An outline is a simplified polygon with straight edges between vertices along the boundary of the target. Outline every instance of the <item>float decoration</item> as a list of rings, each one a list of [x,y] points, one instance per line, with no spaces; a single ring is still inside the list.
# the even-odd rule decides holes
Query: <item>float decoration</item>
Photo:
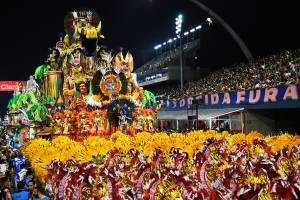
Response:
[[[133,77],[134,60],[131,53],[121,51],[114,55],[112,50],[99,45],[104,37],[102,33],[102,24],[96,12],[88,9],[76,9],[65,17],[65,35],[59,33],[59,40],[51,50],[45,62],[38,66],[33,77],[30,77],[25,86],[18,87],[8,105],[8,114],[5,118],[6,125],[14,140],[23,145],[22,152],[29,160],[35,173],[41,182],[49,186],[52,199],[254,199],[300,199],[300,137],[286,134],[270,137],[254,132],[247,135],[241,134],[231,135],[227,132],[203,131],[192,132],[185,135],[176,133],[169,135],[165,133],[155,133],[155,113],[151,107],[155,102],[154,94],[138,86]],[[36,132],[38,136],[51,136],[52,140],[37,138],[26,143],[27,139],[32,139]]]
[[[241,134],[231,135],[227,132],[219,133],[212,131],[195,131],[185,135],[177,133],[169,135],[162,133],[151,134],[146,132],[141,132],[132,137],[117,131],[107,139],[99,137],[88,137],[80,143],[63,136],[58,137],[51,141],[40,139],[33,140],[22,149],[25,156],[29,158],[33,168],[42,181],[50,185],[53,199],[88,199],[92,198],[105,199],[220,199],[296,199],[300,198],[300,137],[286,134],[270,137],[254,132],[247,135]]]
[[[133,135],[141,131],[155,132],[155,113],[148,111],[155,102],[155,98],[153,94],[138,86],[136,81],[133,77],[134,62],[132,54],[129,52],[124,53],[122,49],[114,55],[112,50],[106,47],[101,46],[101,42],[104,37],[102,34],[102,23],[98,15],[95,11],[88,9],[76,9],[67,14],[64,21],[65,35],[62,33],[58,33],[59,40],[49,51],[44,63],[42,63],[37,67],[33,76],[31,76],[24,91],[19,93],[10,101],[8,106],[9,112],[17,112],[22,111],[28,120],[38,124],[38,131],[44,134],[48,131],[53,137],[64,134],[76,139],[81,140],[85,137],[94,135],[108,137],[112,133],[119,130],[129,135]],[[133,116],[134,110],[139,110],[140,114]],[[144,119],[143,126],[141,124]]]

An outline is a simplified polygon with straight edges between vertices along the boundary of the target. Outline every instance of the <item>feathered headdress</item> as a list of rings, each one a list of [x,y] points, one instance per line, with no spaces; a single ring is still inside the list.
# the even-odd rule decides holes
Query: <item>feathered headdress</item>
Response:
[[[54,120],[60,118],[58,119],[64,120],[64,114],[60,112],[57,112],[53,115],[52,119]]]
[[[102,116],[100,117],[104,117],[106,112],[103,110],[97,110],[93,111],[90,115],[90,121],[92,121],[98,113]]]
[[[74,112],[68,110],[64,112],[64,118],[66,118],[70,117],[72,119],[69,121],[74,122],[76,121],[76,117],[74,113]]]
[[[77,120],[80,121],[80,119],[86,117],[84,118],[89,118],[89,113],[85,111],[80,111],[82,112],[79,112],[77,116]]]
[[[115,57],[114,63],[115,67],[120,69],[123,70],[133,72],[134,65],[133,58],[132,54],[129,52],[128,51],[126,55],[124,59],[123,53],[121,50]]]

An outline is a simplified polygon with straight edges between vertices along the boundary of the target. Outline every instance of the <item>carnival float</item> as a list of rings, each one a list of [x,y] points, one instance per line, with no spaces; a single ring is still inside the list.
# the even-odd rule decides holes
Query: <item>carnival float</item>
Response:
[[[65,34],[59,33],[59,40],[53,48],[49,49],[49,54],[45,62],[36,68],[34,75],[29,78],[26,85],[18,87],[8,106],[9,112],[6,119],[8,125],[13,127],[18,126],[27,133],[26,140],[36,136],[53,138],[62,135],[67,135],[72,138],[80,140],[88,136],[99,136],[106,137],[117,130],[133,136],[138,132],[143,131],[154,132],[156,115],[152,107],[155,103],[155,96],[150,92],[138,86],[133,73],[134,63],[132,53],[121,50],[115,54],[111,49],[101,45],[101,41],[104,37],[101,32],[102,24],[96,12],[85,9],[78,9],[67,14],[64,21],[65,29]],[[29,133],[31,129],[31,137]]]
[[[6,127],[22,126],[27,129],[27,142],[22,147],[22,152],[29,160],[39,180],[43,183],[53,199],[165,199],[300,199],[300,137],[287,134],[280,134],[276,136],[268,136],[255,132],[246,135],[242,134],[231,135],[227,132],[218,133],[214,131],[195,131],[184,135],[179,133],[155,133],[155,111],[152,106],[155,102],[155,96],[137,85],[133,72],[134,65],[132,53],[121,51],[115,54],[108,47],[101,46],[102,34],[102,24],[97,14],[93,10],[78,9],[65,16],[65,35],[61,33],[55,47],[50,50],[47,60],[36,69],[34,76],[29,79],[26,87],[19,90],[9,102]]]

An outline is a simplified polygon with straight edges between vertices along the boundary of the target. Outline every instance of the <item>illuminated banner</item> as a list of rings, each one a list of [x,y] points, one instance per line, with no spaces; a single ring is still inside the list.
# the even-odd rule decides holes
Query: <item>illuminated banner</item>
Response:
[[[18,81],[0,81],[0,92],[15,91],[16,87],[22,87],[23,83],[24,82]]]
[[[241,107],[253,109],[276,108],[300,108],[300,100],[299,96],[300,92],[300,85],[289,85],[285,86],[281,86],[276,88],[265,88],[261,89],[251,90],[232,92],[228,93],[229,92],[222,93],[199,96],[187,97],[183,99],[175,101],[167,100],[166,105],[166,109],[170,110],[177,109],[186,109],[192,104],[193,100],[201,99],[200,107],[212,108],[225,107]]]

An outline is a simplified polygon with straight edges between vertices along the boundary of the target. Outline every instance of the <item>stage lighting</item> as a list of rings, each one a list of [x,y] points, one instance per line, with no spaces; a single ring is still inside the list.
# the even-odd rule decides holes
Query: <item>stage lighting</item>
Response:
[[[213,24],[213,22],[212,17],[211,19],[210,17],[206,19],[206,21],[208,24],[209,25]]]
[[[175,31],[176,35],[180,35],[183,21],[183,15],[181,14],[179,14],[175,20],[176,28],[176,33]]]
[[[195,28],[197,30],[202,28],[202,26],[200,25]]]

